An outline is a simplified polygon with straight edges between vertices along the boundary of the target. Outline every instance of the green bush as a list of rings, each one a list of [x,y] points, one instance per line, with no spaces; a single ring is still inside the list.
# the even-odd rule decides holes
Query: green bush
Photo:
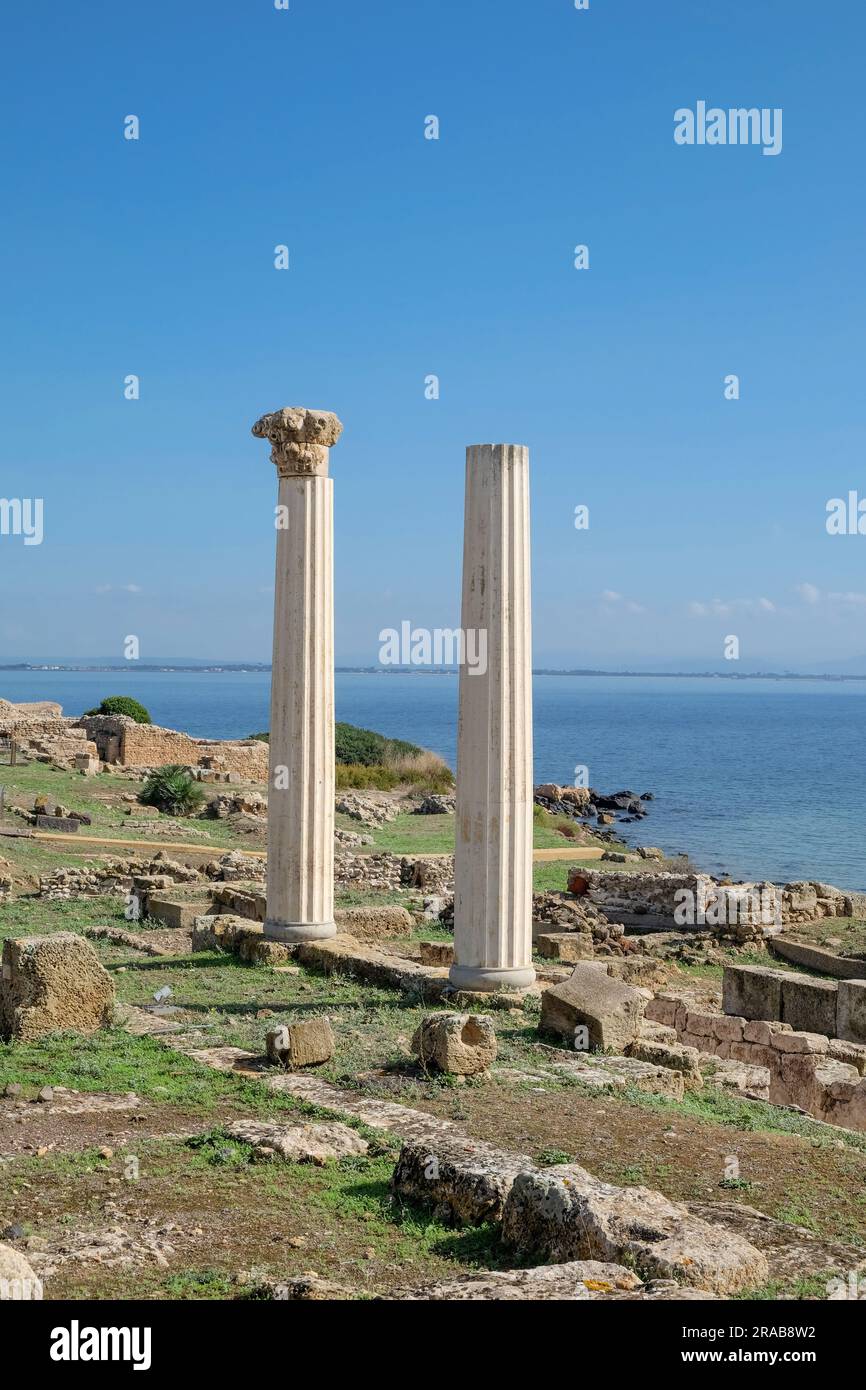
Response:
[[[338,763],[371,766],[382,766],[397,758],[418,756],[424,751],[418,746],[405,741],[389,739],[375,731],[359,728],[350,724],[337,722],[335,726],[336,759]]]
[[[146,779],[139,796],[140,802],[153,806],[166,813],[177,816],[190,816],[200,808],[205,798],[205,794],[201,786],[182,765],[167,765],[155,770]]]
[[[265,731],[263,732],[259,732],[248,735],[248,739],[269,743],[269,732]]]
[[[151,724],[152,720],[148,710],[138,701],[131,697],[119,695],[104,698],[99,707],[86,711],[84,716],[103,715],[111,715],[126,716],[141,724]]]

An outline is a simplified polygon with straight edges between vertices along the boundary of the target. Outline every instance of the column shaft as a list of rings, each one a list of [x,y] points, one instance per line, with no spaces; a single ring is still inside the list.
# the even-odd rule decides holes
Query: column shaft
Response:
[[[317,475],[281,477],[278,502],[289,525],[278,532],[277,548],[270,732],[271,781],[269,795],[267,907],[266,936],[295,940],[333,936],[334,780],[333,533],[333,481]]]
[[[455,987],[474,990],[528,987],[536,977],[531,962],[533,790],[528,449],[514,445],[480,445],[467,449],[462,612],[464,642],[487,642],[486,670],[463,663],[460,670],[455,868],[455,959],[450,978]]]

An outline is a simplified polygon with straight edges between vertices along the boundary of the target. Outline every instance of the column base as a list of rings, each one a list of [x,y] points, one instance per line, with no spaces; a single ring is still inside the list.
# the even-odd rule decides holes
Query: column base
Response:
[[[264,939],[286,942],[300,942],[329,939],[337,935],[337,928],[334,921],[317,923],[287,923],[268,918],[264,924]]]
[[[465,966],[456,964],[451,966],[448,979],[454,989],[479,992],[522,991],[532,986],[536,978],[536,973],[533,967],[504,969],[483,967]]]

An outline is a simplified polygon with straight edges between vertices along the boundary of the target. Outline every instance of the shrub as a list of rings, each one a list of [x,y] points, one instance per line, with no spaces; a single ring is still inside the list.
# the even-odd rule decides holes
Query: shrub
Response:
[[[247,736],[249,740],[263,741],[261,742],[269,743],[269,732],[266,731],[262,732],[253,733]]]
[[[148,710],[138,701],[132,697],[119,695],[104,698],[98,707],[84,712],[85,716],[102,715],[115,715],[126,716],[141,724],[151,724],[152,720]]]
[[[153,806],[166,813],[177,816],[190,816],[201,807],[205,797],[204,790],[185,767],[178,765],[167,765],[157,769],[148,776],[138,797],[142,803]]]
[[[402,756],[412,757],[424,752],[421,748],[406,741],[389,739],[374,731],[364,729],[345,723],[337,722],[335,726],[335,737],[336,759],[338,763],[372,766],[384,765],[393,759]]]

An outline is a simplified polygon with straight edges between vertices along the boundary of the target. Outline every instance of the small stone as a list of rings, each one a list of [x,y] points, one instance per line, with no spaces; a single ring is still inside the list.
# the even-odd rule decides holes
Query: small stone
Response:
[[[4,1091],[4,1096],[11,1098],[20,1096],[22,1092],[22,1086],[18,1083],[10,1082],[6,1084]]]
[[[43,1103],[51,1103],[54,1099],[54,1089],[50,1086],[44,1086],[39,1090],[37,1097],[37,1101]]]
[[[329,1019],[319,1018],[270,1029],[266,1035],[266,1045],[267,1055],[272,1064],[281,1066],[286,1069],[320,1064],[332,1058],[335,1048],[335,1040]]]
[[[486,1070],[495,1059],[498,1050],[492,1017],[480,1014],[434,1013],[423,1018],[412,1040],[412,1050],[423,1066],[432,1066],[443,1072],[457,1076],[473,1075]]]
[[[100,1157],[107,1160],[112,1158],[114,1155],[114,1149],[108,1146],[102,1146],[98,1152]]]

